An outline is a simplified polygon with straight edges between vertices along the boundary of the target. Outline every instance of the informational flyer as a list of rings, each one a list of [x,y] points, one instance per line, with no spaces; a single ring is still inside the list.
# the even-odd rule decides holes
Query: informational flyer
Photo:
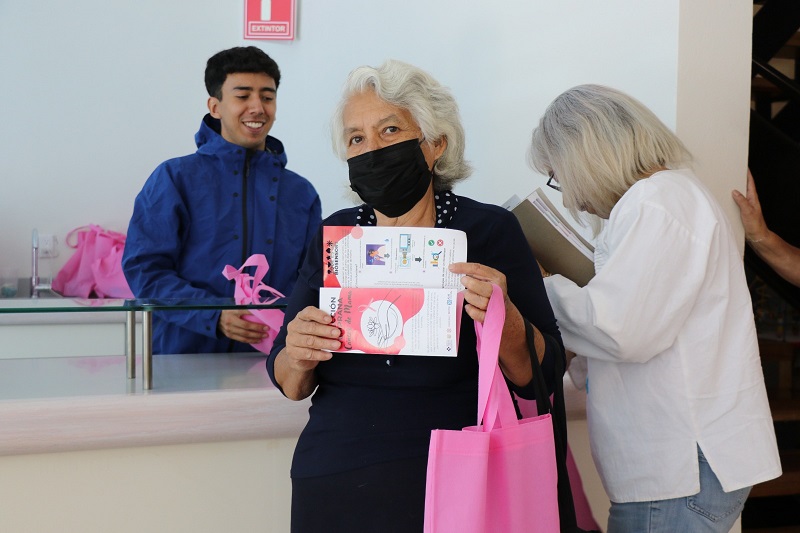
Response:
[[[460,276],[449,272],[448,264],[466,261],[467,253],[466,235],[463,231],[440,228],[349,226],[324,226],[323,231],[323,286],[360,288],[381,287],[442,288],[461,289]]]
[[[467,236],[463,231],[440,228],[394,227],[327,226],[323,228],[323,287],[320,291],[320,308],[330,313],[334,320],[333,324],[341,328],[343,332],[341,352],[354,352],[379,354],[434,356],[456,356],[459,327],[463,302],[461,276],[449,272],[448,265],[467,260]]]
[[[458,291],[454,289],[366,288],[322,288],[320,292],[320,308],[330,313],[334,320],[333,324],[343,330],[341,352],[356,352],[378,354],[432,356],[457,356],[457,310],[461,305]]]

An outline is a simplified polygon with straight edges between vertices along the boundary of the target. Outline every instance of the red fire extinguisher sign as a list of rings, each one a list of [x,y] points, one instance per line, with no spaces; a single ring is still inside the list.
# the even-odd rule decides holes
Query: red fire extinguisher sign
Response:
[[[293,40],[295,32],[295,0],[245,0],[245,14],[244,39],[274,39]]]

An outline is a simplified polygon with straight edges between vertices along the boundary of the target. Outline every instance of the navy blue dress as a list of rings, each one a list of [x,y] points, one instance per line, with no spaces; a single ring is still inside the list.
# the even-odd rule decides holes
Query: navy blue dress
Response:
[[[477,384],[478,369],[474,323],[467,313],[463,313],[457,357],[390,356],[371,354],[339,353],[316,367],[318,386],[311,398],[310,419],[300,437],[295,452],[291,472],[295,492],[302,488],[302,502],[294,495],[293,524],[303,517],[323,516],[320,499],[340,502],[331,506],[332,516],[321,519],[329,531],[336,530],[330,520],[343,520],[347,513],[338,505],[348,498],[356,502],[354,512],[365,520],[367,515],[398,523],[411,514],[422,529],[425,470],[431,429],[457,429],[476,424]],[[523,315],[542,332],[547,343],[542,368],[551,388],[554,378],[554,357],[565,357],[560,335],[537,265],[515,216],[502,208],[446,193],[449,202],[443,210],[444,199],[437,197],[438,209],[447,211],[436,225],[465,231],[468,243],[468,260],[494,268],[506,274],[509,296]],[[274,358],[285,346],[286,326],[306,306],[318,306],[319,288],[322,284],[322,239],[320,231],[311,243],[297,282],[289,300],[284,325],[267,360],[267,369],[274,383]],[[323,221],[323,225],[365,225],[370,223],[371,211],[366,205],[337,212]],[[353,483],[353,489],[370,485],[369,495],[382,495],[371,502],[347,492],[345,481]],[[397,493],[392,498],[383,492],[387,487]],[[372,526],[362,523],[343,526],[368,528]],[[528,396],[525,389],[514,389],[523,397]],[[319,494],[307,491],[308,487],[318,487]],[[293,532],[305,529],[293,526]]]

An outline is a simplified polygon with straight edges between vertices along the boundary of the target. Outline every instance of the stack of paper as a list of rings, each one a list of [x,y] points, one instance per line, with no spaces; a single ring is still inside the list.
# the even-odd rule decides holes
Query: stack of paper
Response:
[[[335,325],[343,329],[343,347],[338,351],[389,354],[454,356],[457,352],[458,326],[461,305],[459,276],[449,273],[448,264],[466,261],[466,234],[461,231],[437,228],[327,226],[323,228],[323,287],[320,291],[320,308],[330,313]]]

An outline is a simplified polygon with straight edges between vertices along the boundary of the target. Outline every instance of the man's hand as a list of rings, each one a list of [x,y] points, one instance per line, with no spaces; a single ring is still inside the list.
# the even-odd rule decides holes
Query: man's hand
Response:
[[[251,322],[244,319],[244,316],[253,314],[248,310],[231,309],[221,311],[217,329],[225,336],[235,341],[250,344],[255,344],[260,342],[268,336],[269,327],[259,322]]]

